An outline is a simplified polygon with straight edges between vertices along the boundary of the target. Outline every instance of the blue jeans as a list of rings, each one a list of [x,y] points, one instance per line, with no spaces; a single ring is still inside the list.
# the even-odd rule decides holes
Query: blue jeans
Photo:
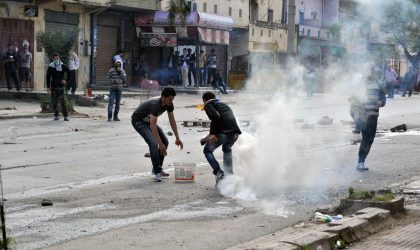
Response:
[[[119,108],[120,110],[120,104],[122,93],[122,91],[120,90],[112,89],[114,90],[110,90],[108,108],[108,119],[110,119],[112,118],[112,114],[114,99],[115,101],[115,106],[114,115],[114,119],[117,118],[118,118]]]
[[[164,159],[164,156],[161,155],[159,149],[158,144],[153,136],[150,126],[150,123],[148,123],[141,121],[140,122],[132,121],[132,124],[135,129],[143,138],[148,145],[152,164],[153,166],[153,173],[159,173],[162,171],[162,167]],[[158,133],[161,140],[167,149],[169,144],[168,140],[163,131],[158,125],[156,125],[157,127]]]
[[[362,140],[360,145],[359,152],[358,156],[359,156],[358,162],[364,162],[369,152],[374,141],[377,129],[377,125],[378,117],[376,116],[368,116],[367,121],[361,127],[362,136]]]
[[[220,166],[213,153],[218,147],[222,145],[223,157],[224,169],[227,174],[233,174],[232,159],[232,151],[231,149],[234,144],[238,138],[239,134],[229,133],[220,133],[216,135],[218,140],[214,143],[208,142],[205,144],[203,152],[206,158],[210,165],[213,169],[213,174],[215,175],[221,170]]]

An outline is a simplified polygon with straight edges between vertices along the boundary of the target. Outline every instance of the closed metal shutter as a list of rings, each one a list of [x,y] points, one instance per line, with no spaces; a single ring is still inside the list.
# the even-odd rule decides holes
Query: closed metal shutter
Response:
[[[96,85],[107,85],[106,78],[107,74],[109,70],[113,65],[113,58],[117,51],[117,43],[118,27],[112,26],[108,26],[98,25],[98,32],[97,34],[98,42],[96,58]]]

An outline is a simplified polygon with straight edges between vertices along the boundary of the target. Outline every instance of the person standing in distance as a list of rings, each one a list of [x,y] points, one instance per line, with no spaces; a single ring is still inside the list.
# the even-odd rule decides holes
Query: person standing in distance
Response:
[[[58,103],[60,104],[64,118],[64,121],[68,121],[68,111],[65,102],[66,98],[65,94],[65,90],[67,82],[69,82],[70,78],[70,72],[69,68],[60,61],[60,55],[57,53],[53,53],[53,62],[50,63],[47,72],[47,84],[48,92],[51,93],[51,98],[53,106],[54,112],[54,120],[59,120]]]
[[[116,121],[121,121],[118,117],[120,107],[120,103],[122,95],[123,83],[126,79],[126,75],[125,71],[121,68],[122,63],[120,61],[116,61],[113,68],[111,68],[108,72],[107,76],[107,80],[110,85],[110,90],[108,104],[108,121],[110,122],[112,118],[112,114],[114,102],[115,100],[115,106],[113,120]]]
[[[225,173],[221,168],[213,153],[219,146],[222,146],[223,156],[223,161],[224,169],[227,174],[233,174],[232,155],[232,147],[237,140],[241,132],[237,124],[236,119],[231,108],[226,104],[221,101],[216,99],[215,94],[211,92],[205,92],[202,97],[204,104],[204,109],[211,122],[209,135],[200,140],[201,144],[205,144],[203,152],[210,165],[213,169],[213,173],[216,178],[216,188],[220,181],[224,178]]]
[[[160,126],[157,123],[160,115],[167,111],[168,116],[171,127],[176,139],[175,144],[180,147],[181,151],[183,148],[183,144],[179,137],[176,123],[174,115],[174,108],[173,101],[176,95],[174,88],[166,87],[162,91],[161,96],[151,98],[140,104],[132,115],[132,124],[134,128],[142,137],[148,145],[153,167],[154,178],[156,182],[161,182],[161,178],[169,176],[170,175],[162,170],[163,163],[164,159],[167,154],[167,148],[169,144],[168,140]]]

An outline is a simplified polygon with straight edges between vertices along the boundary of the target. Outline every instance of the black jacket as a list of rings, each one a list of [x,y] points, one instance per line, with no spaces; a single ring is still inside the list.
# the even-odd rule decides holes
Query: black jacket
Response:
[[[227,133],[231,132],[237,134],[241,134],[241,130],[237,124],[236,119],[230,107],[226,104],[218,100],[214,99],[210,100],[205,104],[204,109],[207,115],[211,121],[210,128],[210,135],[216,135],[219,133]]]
[[[59,71],[55,68],[54,63],[51,63],[48,68],[47,73],[47,88],[51,88],[54,89],[58,88],[62,88],[66,87],[61,83],[62,80],[66,80],[68,84],[70,80],[70,72],[69,68],[65,65],[61,63],[61,71]],[[65,75],[66,72],[66,77]]]

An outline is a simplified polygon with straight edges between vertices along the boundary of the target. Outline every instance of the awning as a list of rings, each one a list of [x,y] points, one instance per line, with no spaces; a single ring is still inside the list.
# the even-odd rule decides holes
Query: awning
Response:
[[[139,37],[145,33],[176,33],[180,39],[199,39],[200,43],[213,44],[220,44],[225,45],[229,44],[229,31],[232,30],[233,24],[233,20],[230,18],[211,14],[196,12],[191,13],[183,20],[178,16],[176,16],[172,23],[169,19],[169,13],[166,11],[157,11],[155,12],[151,12],[143,13],[135,17],[135,24],[137,28],[137,33]]]

